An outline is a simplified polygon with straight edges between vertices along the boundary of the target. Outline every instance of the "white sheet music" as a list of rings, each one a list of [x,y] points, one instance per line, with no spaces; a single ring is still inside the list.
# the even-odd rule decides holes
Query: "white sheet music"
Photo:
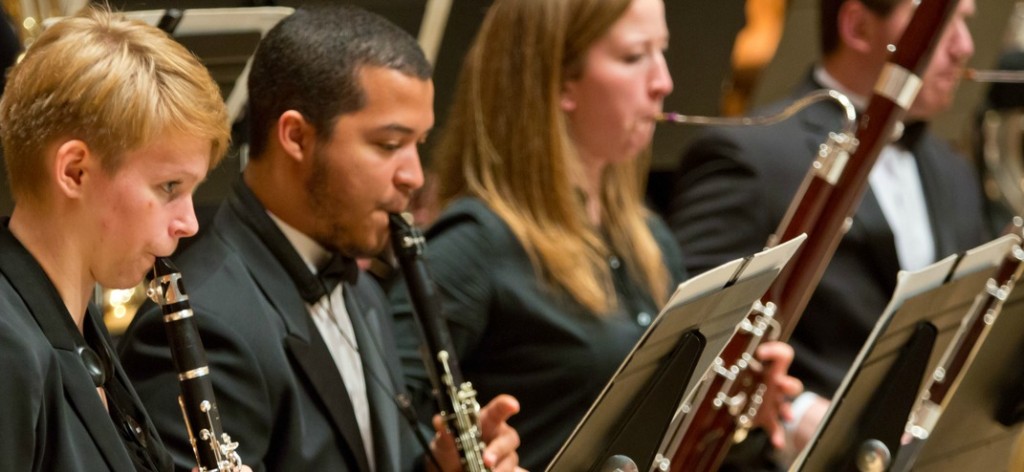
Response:
[[[643,387],[652,379],[662,360],[672,352],[684,334],[692,330],[697,330],[706,337],[707,344],[687,385],[685,397],[693,390],[703,374],[707,371],[753,305],[763,294],[806,237],[802,235],[785,243],[757,254],[748,259],[732,261],[695,277],[680,285],[664,308],[635,346],[547,469],[549,471],[578,471],[591,469],[596,461],[601,462],[605,459],[599,457],[612,432]],[[638,464],[641,470],[647,470],[650,464]],[[664,413],[671,416],[674,412],[673,408]]]

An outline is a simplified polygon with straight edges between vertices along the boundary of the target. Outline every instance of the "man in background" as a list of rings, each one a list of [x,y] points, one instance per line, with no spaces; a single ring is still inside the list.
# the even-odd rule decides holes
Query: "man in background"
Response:
[[[798,451],[816,428],[833,394],[888,302],[894,288],[898,270],[917,270],[947,255],[969,249],[989,239],[983,222],[981,193],[972,169],[962,157],[927,130],[927,121],[950,106],[963,68],[975,50],[966,21],[975,13],[975,0],[961,0],[938,44],[924,78],[924,84],[908,114],[902,140],[885,146],[869,178],[869,188],[790,341],[796,354],[790,373],[803,381],[807,390],[794,403],[793,446]],[[776,126],[713,129],[695,141],[684,154],[677,175],[668,220],[684,252],[687,269],[694,274],[761,250],[782,219],[827,133],[842,128],[842,111],[832,103],[818,103]],[[845,94],[863,111],[889,54],[887,46],[898,41],[915,8],[911,0],[820,0],[822,58],[787,99],[754,113],[759,116],[774,113],[815,89],[832,88]]]

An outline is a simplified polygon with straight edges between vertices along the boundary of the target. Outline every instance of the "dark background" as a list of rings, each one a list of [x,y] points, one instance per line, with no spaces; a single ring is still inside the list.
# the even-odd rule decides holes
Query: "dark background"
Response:
[[[703,0],[666,0],[665,6],[671,37],[667,58],[675,84],[675,92],[666,99],[665,109],[690,114],[718,115],[723,91],[730,77],[730,57],[736,33],[744,26],[744,2],[737,0],[710,2]],[[803,74],[817,53],[815,0],[790,0],[785,29],[778,54],[763,73],[754,94],[753,105],[779,98]],[[435,72],[437,129],[442,127],[455,83],[458,68],[491,0],[454,0],[436,63]],[[259,37],[258,33],[227,36],[178,38],[204,61],[227,95]],[[973,62],[975,67],[988,68],[996,61],[1014,1],[996,2],[978,1],[981,10],[973,23],[977,53]],[[650,193],[656,205],[668,190],[666,181],[682,149],[698,129],[690,127],[662,127],[656,135]],[[958,140],[966,134],[967,125],[985,88],[976,84],[964,84],[953,110],[935,123],[935,130],[949,139]],[[427,0],[361,0],[354,3],[385,16],[414,35],[418,34]],[[237,150],[233,149],[226,160],[212,172],[195,197],[199,207],[210,207],[225,195],[240,166]],[[131,10],[263,6],[272,2],[214,1],[115,1],[108,2],[113,8]],[[12,206],[5,173],[0,168],[0,215],[9,214]],[[326,3],[314,1],[278,1],[275,5],[296,7],[305,4]],[[430,142],[423,148],[425,165],[429,162]],[[235,144],[245,141],[243,135],[235,134]]]

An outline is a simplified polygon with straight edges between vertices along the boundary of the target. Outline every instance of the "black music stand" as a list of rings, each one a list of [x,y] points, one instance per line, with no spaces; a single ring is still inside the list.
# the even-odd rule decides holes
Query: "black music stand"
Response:
[[[1015,470],[1009,463],[1016,441],[1024,432],[1024,372],[1020,361],[1024,356],[1024,288],[1012,291],[989,334],[963,379],[960,387],[947,406],[921,450],[912,470],[932,472],[961,472],[969,470],[998,471]]]
[[[961,256],[952,256],[916,272],[901,272],[896,290],[889,304],[833,398],[828,411],[813,439],[797,459],[790,470],[830,471],[885,470],[897,452],[911,412],[930,374],[934,372],[948,347],[953,341],[962,320],[1010,250],[1020,239],[1010,234],[974,249]]]
[[[761,297],[806,237],[802,236],[745,259],[736,260],[704,273],[682,284],[624,361],[546,470],[550,472],[598,471],[611,456],[623,455],[632,458],[642,471],[649,469],[683,399],[691,393],[757,300]]]

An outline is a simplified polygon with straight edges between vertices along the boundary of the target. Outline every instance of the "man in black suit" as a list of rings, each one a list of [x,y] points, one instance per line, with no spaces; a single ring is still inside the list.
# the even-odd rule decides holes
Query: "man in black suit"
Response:
[[[973,53],[973,42],[964,21],[974,13],[974,0],[961,0],[924,76],[924,85],[908,115],[906,140],[886,146],[873,170],[865,196],[790,341],[796,354],[790,373],[804,381],[807,392],[794,402],[796,448],[802,447],[800,434],[813,432],[831,397],[885,307],[895,286],[897,271],[918,269],[944,256],[970,248],[987,240],[982,214],[981,195],[971,168],[960,156],[924,128],[924,122],[951,104],[961,70]],[[810,106],[795,117],[773,127],[714,129],[702,136],[686,151],[677,174],[669,221],[683,249],[688,270],[696,273],[762,249],[769,235],[776,230],[827,132],[841,129],[841,110],[829,102]],[[834,88],[848,95],[858,107],[864,107],[888,54],[887,45],[895,44],[913,12],[912,0],[821,0],[823,57],[789,98],[755,114],[772,114],[814,89]]]
[[[412,37],[379,16],[353,8],[326,7],[295,12],[272,29],[258,46],[249,79],[251,158],[242,178],[205,232],[177,258],[205,346],[225,431],[239,443],[238,452],[256,470],[307,471],[410,471],[424,455],[415,440],[416,427],[405,422],[407,397],[392,338],[390,312],[379,286],[358,268],[354,258],[376,255],[388,241],[387,215],[405,209],[412,191],[424,183],[417,147],[433,124],[431,67]],[[136,318],[126,334],[121,352],[128,372],[179,466],[191,464],[191,452],[175,401],[178,383],[171,371],[161,314],[152,308]],[[514,470],[518,437],[504,420],[519,409],[514,399],[505,395],[485,407],[480,414],[488,464],[498,470]],[[440,435],[431,449],[446,471],[459,466],[450,435]]]
[[[195,234],[197,227],[190,194],[226,150],[228,137],[227,113],[216,84],[194,56],[160,30],[95,9],[48,27],[11,71],[0,108],[0,126],[14,207],[10,218],[0,218],[0,374],[0,471],[171,471],[171,459],[112,349],[101,316],[90,303],[96,283],[113,289],[137,286],[157,256],[170,256],[180,238]]]

